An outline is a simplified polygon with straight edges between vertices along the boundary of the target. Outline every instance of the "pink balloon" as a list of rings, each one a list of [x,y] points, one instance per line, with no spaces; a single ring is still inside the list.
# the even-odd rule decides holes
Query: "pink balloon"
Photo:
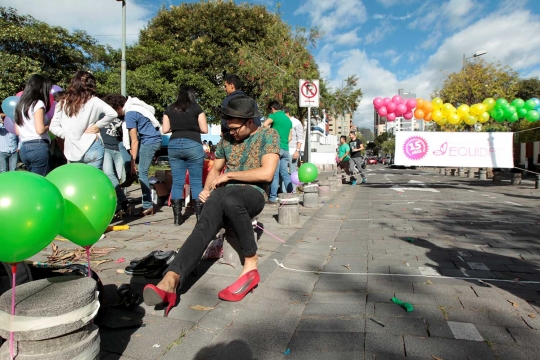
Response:
[[[22,91],[18,92],[15,96],[20,97],[22,96],[23,92],[24,91]]]
[[[410,111],[405,112],[403,115],[404,119],[409,120],[411,120],[413,116],[413,112],[409,110]]]
[[[389,98],[384,98],[383,101],[383,105],[386,106],[391,102],[391,99]]]
[[[396,111],[395,109],[394,114],[397,116],[395,117],[399,117],[403,115],[403,113],[396,108]]]
[[[402,114],[406,113],[408,109],[407,108],[405,104],[399,104],[398,106],[397,104],[396,110],[400,112]]]
[[[402,97],[398,95],[396,95],[392,98],[392,102],[396,103],[397,104],[401,103]]]
[[[406,105],[407,109],[411,110],[415,108],[416,106],[416,100],[414,99],[409,99],[406,101]]]
[[[386,116],[388,113],[388,111],[386,107],[384,106],[382,106],[377,110],[379,115],[382,116]]]
[[[393,102],[391,102],[387,104],[386,107],[389,113],[390,112],[394,112],[396,108],[396,104]]]
[[[377,97],[373,100],[373,104],[375,108],[376,109],[381,108],[379,107],[383,106],[383,99],[379,98],[381,97]]]
[[[392,122],[395,120],[396,116],[394,113],[388,113],[386,117],[387,121]]]
[[[8,132],[12,134],[16,134],[14,121],[9,117],[6,116],[4,119],[4,126]]]

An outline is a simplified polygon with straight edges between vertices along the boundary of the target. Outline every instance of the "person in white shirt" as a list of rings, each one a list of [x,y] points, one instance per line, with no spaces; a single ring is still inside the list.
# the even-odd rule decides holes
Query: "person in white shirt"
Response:
[[[91,73],[84,71],[78,71],[72,79],[68,88],[57,105],[49,130],[55,135],[65,140],[64,149],[64,154],[69,163],[86,163],[101,170],[103,165],[104,147],[99,131],[113,121],[118,115],[114,109],[96,96],[96,82],[94,77]]]
[[[46,176],[49,170],[49,157],[50,140],[48,132],[49,128],[49,119],[45,116],[53,104],[49,95],[52,85],[51,80],[40,75],[36,74],[30,77],[26,85],[23,93],[15,109],[14,118],[16,126],[16,131],[20,141],[20,156],[23,163],[30,172],[35,173],[42,176]]]
[[[291,174],[298,170],[298,162],[302,156],[304,145],[304,128],[300,120],[290,115],[290,109],[284,106],[284,112],[290,119],[292,123],[292,139],[289,143],[289,151],[291,155],[289,165],[289,170]]]

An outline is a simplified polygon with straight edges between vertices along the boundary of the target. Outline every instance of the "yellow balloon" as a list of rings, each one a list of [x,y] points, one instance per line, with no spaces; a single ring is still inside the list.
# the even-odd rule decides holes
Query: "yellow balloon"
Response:
[[[487,111],[487,106],[484,104],[481,103],[477,104],[477,109],[478,115],[479,115]]]
[[[432,112],[432,118],[435,122],[439,122],[443,117],[443,115],[441,111],[437,109]]]
[[[496,102],[493,98],[486,98],[483,102],[483,103],[486,107],[486,111],[489,111],[495,106]]]
[[[438,98],[434,98],[432,101],[433,110],[439,110],[443,104],[443,103],[442,99]]]
[[[484,112],[478,116],[478,121],[481,123],[485,123],[489,121],[490,117],[490,116],[488,112]]]
[[[472,114],[476,115],[478,113],[478,109],[477,108],[478,104],[474,104],[469,107],[469,113]]]
[[[459,123],[460,121],[460,117],[456,114],[458,113],[452,113],[447,117],[448,123],[449,123],[454,125]]]
[[[444,118],[444,117],[440,120],[439,120],[438,124],[442,126],[446,125],[447,123],[447,118]]]
[[[441,111],[443,115],[447,116],[452,112],[453,106],[449,103],[444,103],[441,108]]]
[[[459,117],[463,117],[469,113],[470,109],[468,105],[464,104],[461,104],[457,109],[457,113]]]
[[[476,124],[477,120],[476,116],[468,115],[466,117],[465,115],[464,122],[468,125],[472,125]]]

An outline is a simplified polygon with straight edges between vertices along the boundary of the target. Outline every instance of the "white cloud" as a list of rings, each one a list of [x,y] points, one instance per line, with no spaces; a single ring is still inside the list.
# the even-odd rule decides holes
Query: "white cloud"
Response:
[[[333,35],[336,30],[348,29],[363,23],[367,20],[367,14],[366,9],[361,0],[347,0],[331,1],[307,0],[295,11],[294,15],[303,14],[308,14],[313,25],[319,26],[326,35]]]
[[[46,1],[38,0],[2,0],[2,6],[15,8],[22,15],[30,15],[51,25],[60,26],[72,31],[77,30],[84,30],[102,43],[107,43],[117,48],[121,46],[122,22],[122,3],[112,0],[95,0],[91,1],[81,0],[76,1],[70,0],[50,0]],[[135,34],[126,37],[128,45],[138,40],[138,33],[146,24],[153,11],[131,0],[127,0],[126,7],[126,34]],[[113,35],[111,36],[94,36],[96,35]]]
[[[332,35],[332,41],[339,45],[346,45],[350,46],[355,45],[361,41],[361,38],[359,38],[357,33],[359,29],[353,29],[351,31],[334,35],[333,37]]]
[[[419,0],[377,0],[379,3],[386,7],[389,7],[397,5],[407,5],[412,3],[419,2]]]
[[[406,20],[412,17],[413,15],[409,13],[405,14],[407,15],[400,16],[396,16],[387,14],[376,14],[372,17],[376,20]]]
[[[441,4],[438,2],[427,2],[416,12],[417,18],[409,24],[410,28],[426,31],[431,31],[434,29],[441,29],[454,30],[462,28],[468,25],[479,15],[483,15],[484,5],[473,0],[450,0]]]
[[[382,23],[384,24],[381,24],[369,33],[364,37],[364,41],[366,44],[375,43],[382,41],[386,36],[392,33],[395,29],[393,26],[386,24]]]

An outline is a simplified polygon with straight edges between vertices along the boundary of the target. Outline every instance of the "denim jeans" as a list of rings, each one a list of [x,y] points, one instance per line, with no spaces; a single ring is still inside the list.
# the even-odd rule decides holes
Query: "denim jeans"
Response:
[[[186,176],[186,169],[189,170],[190,184],[192,195],[194,200],[198,200],[199,195],[203,188],[202,177],[205,154],[201,144],[192,140],[184,138],[179,138],[169,141],[168,148],[168,155],[172,173],[173,182],[171,192],[171,199],[175,200],[183,198],[183,192]]]
[[[49,142],[41,139],[26,141],[21,144],[20,153],[21,160],[28,170],[33,173],[43,176],[46,176],[49,170],[49,163],[50,159],[49,146],[50,148]]]
[[[171,271],[180,275],[180,287],[184,284],[185,280],[193,271],[199,262],[210,241],[214,238],[227,220],[238,237],[243,255],[248,258],[257,254],[257,246],[253,232],[252,218],[259,214],[263,210],[265,203],[264,197],[261,192],[250,186],[230,185],[232,186],[219,187],[213,191],[202,209],[201,215],[193,230],[166,271]]]
[[[290,176],[288,172],[288,168],[290,155],[289,152],[283,149],[280,149],[280,155],[279,164],[275,172],[273,180],[270,187],[269,201],[277,201],[278,190],[280,183],[280,176],[283,181],[285,186],[285,191],[290,194],[293,190],[293,185],[290,179]]]
[[[94,167],[102,171],[103,164],[104,152],[104,148],[103,141],[99,138],[97,138],[80,160],[76,161],[69,161],[69,163],[83,163]]]
[[[119,149],[121,153],[124,163],[124,167],[126,175],[126,179],[132,175],[131,172],[131,156],[129,152],[125,147],[121,141],[119,144]]]
[[[149,169],[156,152],[161,148],[161,142],[157,143],[151,144],[141,144],[139,151],[139,164],[138,168],[139,174],[139,179],[141,186],[143,209],[144,210],[148,209],[153,207],[151,197],[151,191],[149,183],[149,179],[148,175]]]
[[[12,153],[8,153],[0,152],[0,173],[10,171],[15,171],[16,169],[17,164],[18,160],[18,153],[16,152]]]
[[[117,210],[119,210],[121,203],[127,201],[125,193],[119,185],[125,181],[125,176],[124,161],[120,150],[114,150],[105,148],[104,152],[103,163],[103,171],[109,178],[114,186],[117,197]]]
[[[364,180],[366,177],[361,165],[362,165],[363,159],[362,157],[357,157],[355,158],[351,158],[350,161],[350,167],[349,172],[350,170],[351,175],[357,175],[359,173]],[[351,180],[357,180],[355,176],[352,176],[351,176]]]

